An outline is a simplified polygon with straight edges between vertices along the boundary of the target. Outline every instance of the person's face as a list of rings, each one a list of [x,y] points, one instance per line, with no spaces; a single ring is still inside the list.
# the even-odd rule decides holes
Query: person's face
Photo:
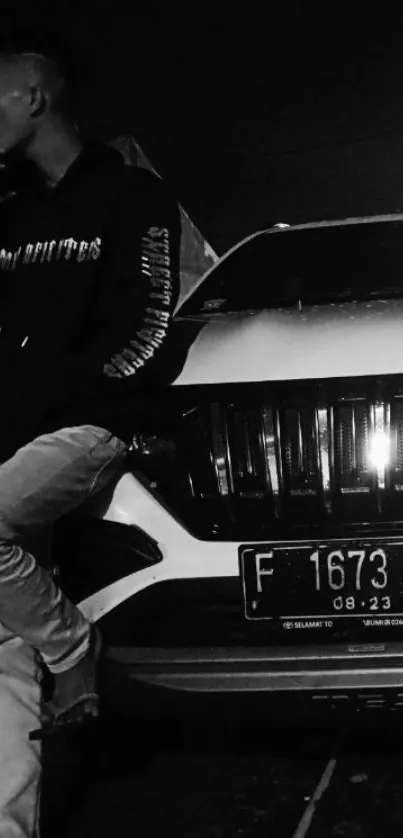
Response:
[[[25,83],[17,71],[0,65],[0,155],[15,149],[28,139],[32,131],[31,110],[31,95],[29,84]]]

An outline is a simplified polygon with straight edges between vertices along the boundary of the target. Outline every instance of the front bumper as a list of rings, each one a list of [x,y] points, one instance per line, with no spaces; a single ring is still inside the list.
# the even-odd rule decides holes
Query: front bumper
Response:
[[[157,543],[163,559],[156,563],[121,574],[118,551],[108,566],[118,567],[115,579],[80,601],[78,606],[89,619],[98,621],[105,640],[106,686],[129,706],[145,688],[179,702],[181,696],[201,696],[205,702],[208,695],[260,695],[264,698],[284,696],[341,702],[349,698],[378,701],[393,693],[396,708],[403,703],[403,642],[401,630],[382,631],[382,643],[378,627],[363,633],[349,634],[349,640],[334,631],[319,644],[298,631],[298,646],[294,632],[282,633],[282,646],[263,621],[245,621],[238,554],[239,543],[233,542],[206,542],[194,538],[150,492],[131,473],[126,473],[115,487],[113,500],[103,518],[113,525],[122,525],[129,532],[132,526],[139,527]],[[91,567],[98,567],[91,554]]]
[[[403,643],[390,644],[386,648],[373,646],[372,650],[364,652],[354,648],[338,647],[326,648],[316,647],[256,649],[232,648],[184,648],[168,649],[121,647],[108,648],[107,658],[110,663],[118,667],[129,681],[182,692],[209,693],[303,692],[317,696],[350,694],[352,690],[358,695],[368,690],[384,692],[392,689],[403,706]]]

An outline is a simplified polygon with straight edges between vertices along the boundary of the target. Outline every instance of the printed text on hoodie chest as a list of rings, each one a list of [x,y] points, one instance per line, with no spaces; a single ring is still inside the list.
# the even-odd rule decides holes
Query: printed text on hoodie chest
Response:
[[[52,264],[60,262],[87,262],[98,261],[102,252],[102,239],[99,235],[91,239],[82,239],[70,236],[66,238],[27,242],[12,249],[0,247],[0,271],[11,271],[23,265],[42,264]]]

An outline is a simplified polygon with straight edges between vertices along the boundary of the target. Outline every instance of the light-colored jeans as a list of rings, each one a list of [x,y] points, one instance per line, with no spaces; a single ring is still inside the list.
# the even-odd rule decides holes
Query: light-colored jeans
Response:
[[[0,838],[32,838],[39,835],[39,799],[41,768],[40,742],[28,740],[30,730],[40,727],[42,697],[40,659],[55,673],[69,669],[83,657],[88,650],[90,625],[78,608],[66,599],[54,583],[49,572],[38,565],[29,547],[60,518],[80,506],[103,488],[122,471],[129,446],[102,428],[89,425],[63,429],[41,436],[17,451],[11,459],[0,465]]]

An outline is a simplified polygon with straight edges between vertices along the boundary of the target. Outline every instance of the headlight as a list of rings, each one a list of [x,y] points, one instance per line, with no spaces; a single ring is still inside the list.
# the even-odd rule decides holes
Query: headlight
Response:
[[[384,471],[390,462],[390,437],[386,432],[380,431],[376,431],[373,435],[370,441],[369,454],[370,461],[373,467],[378,471]]]

